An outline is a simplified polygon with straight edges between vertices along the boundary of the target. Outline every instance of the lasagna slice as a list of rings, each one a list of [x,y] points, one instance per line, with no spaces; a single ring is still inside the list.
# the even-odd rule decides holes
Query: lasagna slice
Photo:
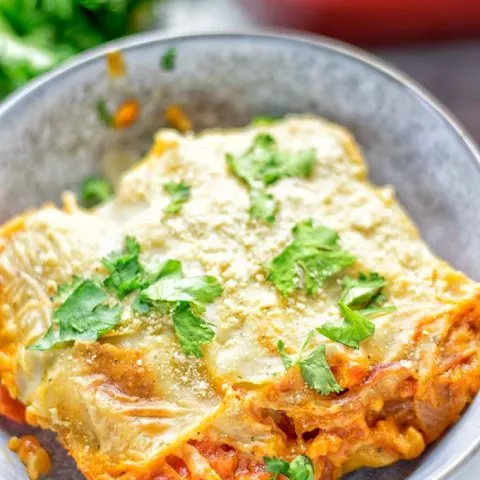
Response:
[[[427,444],[438,438],[473,398],[480,386],[480,287],[431,253],[397,202],[391,188],[370,185],[360,151],[347,131],[318,118],[293,116],[277,122],[232,130],[213,130],[197,135],[161,130],[145,160],[123,176],[114,199],[93,210],[82,210],[68,194],[61,210],[50,204],[11,220],[0,231],[0,376],[4,391],[0,412],[19,419],[18,402],[25,406],[26,422],[55,431],[88,480],[196,480],[293,478],[331,480],[360,467],[378,467],[420,455]]]

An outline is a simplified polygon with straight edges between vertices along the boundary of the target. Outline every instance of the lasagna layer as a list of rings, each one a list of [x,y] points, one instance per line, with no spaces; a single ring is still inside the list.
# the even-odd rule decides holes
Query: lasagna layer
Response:
[[[271,476],[263,457],[291,460],[302,454],[311,459],[317,479],[330,480],[363,466],[378,467],[417,456],[455,420],[480,387],[480,287],[434,256],[421,240],[415,228],[396,201],[392,188],[371,186],[359,149],[346,131],[315,117],[290,117],[278,123],[235,130],[215,130],[182,136],[171,130],[160,131],[147,158],[123,177],[113,200],[91,212],[79,208],[71,195],[66,195],[63,210],[50,204],[12,220],[1,229],[0,258],[0,379],[12,398],[26,406],[26,421],[55,431],[86,477],[95,480],[265,479]],[[133,295],[122,300],[123,308],[119,325],[95,341],[73,341],[40,351],[28,348],[43,336],[52,323],[57,288],[77,278],[103,278],[107,273],[101,259],[113,251],[121,250],[126,236],[134,236],[141,247],[141,263],[151,269],[172,258],[181,261],[186,276],[207,275],[217,279],[224,292],[202,312],[216,336],[203,346],[200,358],[184,353],[169,317],[161,313],[142,315],[132,306]],[[361,272],[374,272],[385,279],[384,294],[392,308],[371,319],[376,330],[355,349],[316,333],[306,350],[324,346],[327,362],[342,391],[321,395],[307,384],[298,364],[286,370],[277,343],[282,339],[287,353],[294,359],[308,333],[326,323],[341,325],[338,305],[344,276],[355,278]],[[268,274],[269,265],[292,241],[292,227],[307,220],[338,232],[341,246],[357,259],[340,274],[331,275],[313,295],[298,288],[286,295],[279,292]],[[310,148],[316,158],[309,176],[285,176],[267,188],[279,206],[274,223],[250,219],[249,188],[232,173],[225,158],[243,156],[259,134],[270,134],[280,151],[294,153]],[[180,181],[190,186],[190,198],[175,215],[167,210],[172,198],[163,185]],[[8,415],[13,401],[2,392],[0,412]]]

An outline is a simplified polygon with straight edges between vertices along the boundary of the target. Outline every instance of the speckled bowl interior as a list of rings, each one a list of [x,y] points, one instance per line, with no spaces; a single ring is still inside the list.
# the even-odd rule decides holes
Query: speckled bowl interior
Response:
[[[308,112],[322,115],[351,129],[364,149],[372,180],[377,183],[394,185],[403,204],[419,227],[426,241],[437,254],[474,278],[480,280],[480,255],[476,252],[480,233],[480,156],[464,132],[435,101],[395,71],[359,51],[322,39],[293,38],[280,35],[230,34],[168,37],[156,33],[131,38],[78,57],[61,69],[34,82],[0,105],[0,220],[49,200],[58,200],[63,189],[75,189],[84,175],[100,171],[105,165],[105,153],[114,150],[131,159],[145,151],[153,134],[163,123],[163,109],[172,102],[181,105],[191,118],[196,129],[215,126],[236,126],[247,124],[253,115]],[[375,479],[444,480],[473,452],[480,441],[480,402],[478,397],[457,424],[418,461],[401,463],[378,471],[363,470],[352,475],[355,480]],[[142,105],[141,118],[133,128],[121,132],[109,130],[97,118],[95,104],[102,98],[113,104],[129,97],[139,98]],[[0,429],[0,480],[26,478],[16,459],[5,450],[7,433],[25,431],[2,419]],[[82,478],[50,435],[43,433],[43,437],[54,454],[56,469],[48,478],[54,480],[73,480]],[[105,72],[105,52],[115,48],[123,49],[128,69],[128,78],[115,82],[108,81]],[[169,45],[177,46],[178,59],[175,71],[165,72],[160,67],[160,58]]]

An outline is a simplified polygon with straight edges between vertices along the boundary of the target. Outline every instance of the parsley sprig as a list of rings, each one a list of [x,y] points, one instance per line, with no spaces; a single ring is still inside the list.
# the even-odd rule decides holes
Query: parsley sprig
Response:
[[[255,137],[252,145],[244,154],[236,156],[230,154],[226,154],[226,161],[233,174],[246,183],[250,191],[250,218],[256,219],[270,223],[274,223],[278,207],[278,203],[273,196],[266,192],[266,188],[284,178],[293,177],[307,178],[311,176],[315,160],[315,152],[311,149],[298,152],[284,152],[280,150],[274,138],[270,134],[262,133]]]
[[[332,276],[339,273],[355,262],[355,257],[340,247],[338,243],[339,239],[338,233],[331,229],[323,226],[314,226],[311,219],[297,224],[292,230],[294,240],[277,256],[271,261],[269,277],[281,294],[286,295],[291,293],[296,289],[305,289],[308,295],[312,295],[317,292],[323,283]]]
[[[325,346],[321,345],[314,349],[308,356],[304,357],[303,352],[314,336],[315,332],[310,332],[302,344],[297,356],[294,360],[286,353],[284,342],[279,340],[277,346],[284,365],[287,370],[297,365],[299,366],[301,374],[307,385],[316,392],[322,395],[328,395],[331,393],[340,393],[343,389],[337,382],[328,364],[325,354]]]
[[[273,474],[272,480],[276,480],[280,474],[285,476],[291,480],[315,480],[313,462],[307,456],[299,455],[291,463],[277,458],[264,457],[264,461],[266,465],[266,470]]]

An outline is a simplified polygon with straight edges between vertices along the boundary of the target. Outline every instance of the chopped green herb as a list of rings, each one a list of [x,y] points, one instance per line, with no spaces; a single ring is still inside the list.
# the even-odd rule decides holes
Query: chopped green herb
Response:
[[[285,350],[283,341],[279,339],[278,346],[279,352],[286,369],[291,368],[298,364],[299,365],[301,374],[307,385],[316,392],[322,395],[327,395],[331,393],[339,393],[343,390],[336,380],[328,365],[325,354],[325,345],[319,346],[315,349],[306,357],[302,359],[303,352],[313,337],[314,332],[310,332],[302,344],[295,360],[289,357]]]
[[[256,136],[250,149],[242,155],[236,157],[230,154],[227,155],[227,162],[234,174],[245,181],[251,188],[260,187],[271,185],[284,178],[291,177],[299,177],[308,178],[312,173],[315,160],[315,155],[313,150],[306,150],[295,153],[280,152],[275,140],[271,135],[262,133]]]
[[[75,280],[73,284],[58,293],[58,298],[67,296],[61,306],[54,310],[52,324],[43,337],[28,348],[32,350],[44,350],[49,349],[60,343],[75,341],[94,341],[114,328],[119,322],[122,309],[120,305],[111,306],[107,303],[108,297],[99,286],[90,280],[81,281]]]
[[[299,364],[302,376],[309,387],[321,395],[327,395],[331,393],[340,393],[343,389],[337,382],[327,362],[325,354],[325,345],[320,345],[307,357],[299,362]]]
[[[86,208],[92,208],[110,199],[113,194],[113,190],[111,184],[107,180],[96,177],[87,177],[82,183],[80,190],[80,203]]]
[[[185,302],[181,302],[173,309],[172,319],[175,333],[185,354],[188,355],[193,355],[198,358],[202,357],[201,345],[210,343],[215,336],[215,332],[207,322],[193,313],[189,304]]]
[[[286,461],[273,457],[272,458],[268,457],[264,457],[264,461],[266,466],[266,471],[272,473],[273,473],[272,480],[276,480],[280,474],[288,477],[290,464]]]
[[[385,297],[381,294],[385,284],[385,278],[373,272],[368,275],[360,273],[357,279],[349,277],[345,277],[343,281],[343,289],[340,301],[346,305],[354,309],[361,309],[366,308],[369,306],[377,306],[385,302]]]
[[[359,342],[373,335],[375,331],[375,324],[359,312],[352,309],[340,301],[339,307],[344,320],[344,323],[338,325],[330,323],[326,323],[317,329],[319,333],[334,341],[338,342],[353,348],[359,348]]]
[[[84,280],[84,279],[78,276],[74,276],[70,282],[65,283],[58,286],[56,293],[52,296],[51,301],[57,303],[57,304],[65,302],[65,301],[73,292]]]
[[[222,288],[214,277],[209,276],[205,276],[182,278],[167,276],[160,279],[143,291],[143,295],[149,300],[153,302],[190,302],[202,308],[203,305],[213,302],[222,292]]]
[[[271,194],[268,193],[263,190],[253,189],[250,193],[250,210],[249,210],[251,218],[261,220],[270,223],[274,223],[276,218],[276,213],[278,209],[278,203]]]
[[[96,110],[98,118],[103,124],[109,127],[113,126],[113,116],[111,112],[109,110],[105,101],[105,100],[102,99],[97,101],[96,106]]]
[[[330,277],[341,272],[355,262],[355,257],[338,246],[339,236],[335,231],[323,226],[313,226],[312,220],[306,220],[296,225],[292,230],[294,240],[277,256],[273,260],[270,266],[269,278],[283,295],[289,294],[296,289],[305,289],[308,295],[316,293],[323,283]],[[303,275],[299,274],[300,269]]]
[[[180,212],[183,204],[190,198],[191,190],[190,186],[182,182],[176,183],[171,182],[164,184],[164,190],[172,197],[170,204],[166,208],[166,212],[171,213],[176,213]]]
[[[273,474],[272,480],[277,480],[278,475],[282,474],[291,480],[314,480],[315,477],[313,463],[307,456],[299,455],[291,462],[284,461],[277,458],[264,457],[264,461],[266,465],[266,470]]]
[[[277,116],[259,115],[261,116],[256,116],[252,118],[251,123],[252,126],[266,126],[274,124],[279,121],[281,117]]]
[[[141,289],[144,285],[143,280],[143,268],[139,261],[140,249],[140,245],[134,237],[127,236],[125,240],[125,245],[123,250],[119,252],[112,252],[101,261],[111,274],[104,280],[104,284],[110,291],[115,292],[118,298],[122,299],[132,291]]]
[[[307,178],[311,176],[315,160],[314,150],[307,150],[294,153],[283,152],[279,150],[274,138],[268,134],[260,134],[255,137],[252,145],[244,154],[237,156],[226,154],[226,161],[233,174],[245,182],[252,191],[250,212],[251,218],[256,218],[272,223],[275,219],[275,212],[277,208],[277,204],[273,197],[265,192],[265,188],[284,178],[293,177]]]
[[[385,278],[374,272],[373,272],[368,275],[360,273],[357,280],[347,276],[343,281],[343,289],[340,301],[352,309],[357,311],[366,316],[376,316],[397,310],[395,306],[382,306],[386,302],[386,298],[382,291],[385,286]]]
[[[183,278],[183,275],[181,263],[177,260],[173,260],[169,259],[158,269],[150,271],[145,270],[143,276],[143,284],[142,288],[145,289],[159,280],[163,278]],[[149,313],[154,302],[148,299],[146,295],[142,292],[140,292],[135,299],[131,307],[138,313],[143,314]],[[155,304],[156,310],[163,310],[167,312],[170,311],[170,306],[160,305],[158,302]]]
[[[283,362],[286,369],[288,369],[299,363],[301,359],[303,352],[312,339],[315,334],[315,331],[311,331],[304,340],[301,345],[296,359],[292,360],[288,355],[285,350],[284,343],[282,340],[279,340],[277,346]]]
[[[170,46],[163,55],[161,59],[161,65],[164,70],[168,71],[172,71],[175,67],[176,63],[177,51],[175,47],[171,46]]]
[[[210,342],[215,334],[209,324],[196,314],[205,310],[205,305],[211,303],[224,291],[215,278],[210,276],[184,277],[179,262],[170,259],[163,269],[157,281],[144,290],[134,302],[134,309],[140,313],[148,313],[152,308],[164,314],[171,314],[175,332],[184,352],[188,355],[202,356],[201,345]]]

